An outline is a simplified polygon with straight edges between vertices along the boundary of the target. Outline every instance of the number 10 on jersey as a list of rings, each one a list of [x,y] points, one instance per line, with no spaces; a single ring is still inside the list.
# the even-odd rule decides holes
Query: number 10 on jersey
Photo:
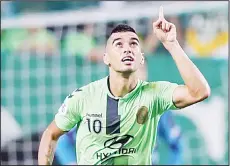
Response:
[[[100,133],[102,128],[102,124],[100,120],[96,119],[97,120],[92,120],[92,123],[90,118],[85,119],[87,120],[88,126],[89,131],[92,132],[92,130],[96,133]]]

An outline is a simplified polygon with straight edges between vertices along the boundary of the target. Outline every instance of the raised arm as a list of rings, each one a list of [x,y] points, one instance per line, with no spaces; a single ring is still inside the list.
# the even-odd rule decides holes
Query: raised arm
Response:
[[[43,133],[40,143],[38,154],[38,164],[41,165],[52,165],[53,160],[55,151],[56,144],[59,137],[65,133],[65,132],[58,128],[55,122],[56,121],[52,121],[51,123]]]
[[[176,38],[176,29],[175,25],[165,20],[163,13],[163,7],[160,7],[159,15],[159,19],[155,22],[153,24],[153,29],[155,34],[172,56],[175,62],[183,80],[185,84],[186,85],[181,85],[177,88],[175,90],[173,94],[173,101],[176,107],[181,108],[194,104],[203,100],[210,96],[211,91],[209,86],[206,80],[202,74],[192,61],[189,58],[183,50],[178,42]]]

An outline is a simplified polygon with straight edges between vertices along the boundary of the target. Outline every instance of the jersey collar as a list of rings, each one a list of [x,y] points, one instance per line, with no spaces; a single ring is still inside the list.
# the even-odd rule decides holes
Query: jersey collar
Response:
[[[126,100],[132,97],[138,90],[141,85],[141,83],[142,81],[138,79],[138,81],[136,87],[130,92],[124,96],[122,97],[116,97],[112,95],[110,91],[108,86],[110,85],[108,85],[109,81],[109,76],[107,76],[106,79],[106,90],[108,95],[112,98],[116,100]]]

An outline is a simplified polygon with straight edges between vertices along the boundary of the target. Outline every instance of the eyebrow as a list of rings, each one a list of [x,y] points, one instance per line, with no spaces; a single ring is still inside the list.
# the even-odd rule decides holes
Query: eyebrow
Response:
[[[137,38],[133,37],[132,36],[131,40],[136,40],[139,44],[139,40]]]
[[[117,38],[113,40],[112,44],[116,41],[121,39],[122,38]]]
[[[136,40],[139,44],[139,40],[137,38],[133,37],[132,36],[131,40]],[[112,44],[116,41],[121,39],[122,38],[117,38],[113,40]]]

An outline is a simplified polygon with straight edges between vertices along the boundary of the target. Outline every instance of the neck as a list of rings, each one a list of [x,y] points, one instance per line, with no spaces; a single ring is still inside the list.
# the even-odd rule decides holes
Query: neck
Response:
[[[122,97],[124,96],[133,90],[136,86],[138,82],[138,80],[135,73],[133,73],[128,75],[122,74],[124,73],[110,72],[109,81],[110,92],[116,97]]]

